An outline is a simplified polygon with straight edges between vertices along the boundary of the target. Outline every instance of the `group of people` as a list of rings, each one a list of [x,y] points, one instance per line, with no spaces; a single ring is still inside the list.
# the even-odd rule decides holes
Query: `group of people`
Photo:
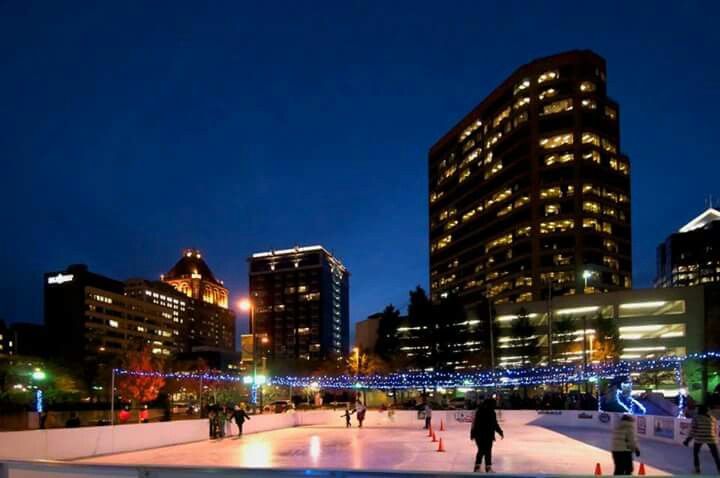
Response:
[[[252,419],[241,406],[237,405],[233,407],[229,405],[220,406],[216,404],[212,403],[208,405],[207,414],[209,421],[209,435],[210,439],[220,439],[232,435],[231,426],[233,420],[238,428],[238,437],[242,437],[244,421]]]
[[[355,407],[351,410],[348,404],[346,407],[345,413],[340,417],[344,417],[346,421],[346,428],[350,428],[352,425],[351,421],[351,417],[354,413],[358,421],[358,427],[362,428],[366,416],[367,408],[359,399],[355,405]]]

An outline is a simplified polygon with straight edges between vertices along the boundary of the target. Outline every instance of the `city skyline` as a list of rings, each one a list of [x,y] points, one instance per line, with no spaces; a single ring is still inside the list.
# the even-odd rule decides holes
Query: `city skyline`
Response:
[[[156,279],[184,247],[197,247],[206,254],[236,300],[247,292],[247,255],[258,250],[322,243],[354,272],[350,319],[354,323],[390,303],[404,309],[408,291],[418,284],[428,289],[426,156],[431,144],[517,67],[536,58],[574,49],[591,49],[607,59],[614,97],[623,107],[622,147],[632,159],[634,287],[651,287],[655,272],[655,248],[663,239],[704,210],[703,199],[713,191],[718,166],[707,161],[716,149],[717,67],[711,60],[718,33],[700,25],[717,6],[696,4],[652,13],[630,5],[622,19],[604,11],[589,21],[594,28],[543,33],[544,37],[491,49],[487,44],[550,24],[553,15],[530,5],[528,19],[512,19],[503,28],[459,19],[454,28],[440,26],[433,41],[417,38],[448,16],[423,7],[411,12],[394,5],[381,22],[379,7],[353,5],[335,13],[355,27],[349,31],[312,16],[294,25],[278,23],[261,27],[242,23],[226,35],[256,34],[261,47],[227,47],[203,59],[225,39],[213,33],[213,26],[224,22],[220,9],[196,12],[182,6],[172,13],[158,7],[112,11],[116,25],[152,23],[168,14],[180,27],[164,22],[127,46],[127,31],[104,31],[107,11],[52,6],[42,12],[17,4],[3,6],[12,13],[0,20],[0,37],[15,38],[1,46],[8,75],[0,81],[5,112],[0,121],[8,135],[0,144],[10,165],[0,185],[9,212],[0,260],[6,267],[0,287],[0,317],[10,321],[42,321],[42,273],[79,262],[111,277]],[[666,37],[644,44],[647,25],[672,18]],[[30,21],[45,24],[47,30],[26,38],[19,31]],[[49,68],[52,83],[28,74],[39,66]],[[31,55],[10,55],[19,37]],[[311,65],[304,64],[305,48],[321,52]],[[680,160],[691,174],[667,174]],[[82,38],[93,31],[98,45],[88,48]],[[352,33],[368,39],[342,48]],[[191,45],[188,59],[172,53]],[[295,77],[284,81],[276,78],[287,69]],[[511,15],[504,7],[494,6],[495,15]],[[244,20],[264,13],[258,6]],[[73,20],[69,30],[56,18]],[[366,63],[364,72],[348,56]],[[143,40],[160,43],[143,50]],[[278,54],[278,61],[265,62],[269,54]],[[182,21],[192,12],[196,23]],[[246,76],[247,65],[258,67]],[[299,36],[299,45],[286,46]],[[318,26],[327,30],[311,35]]]

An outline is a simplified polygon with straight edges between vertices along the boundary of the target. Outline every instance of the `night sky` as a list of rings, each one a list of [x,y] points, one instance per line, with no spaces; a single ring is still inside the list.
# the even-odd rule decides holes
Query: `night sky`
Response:
[[[622,149],[631,159],[635,286],[649,287],[655,274],[655,245],[702,210],[710,193],[718,198],[720,86],[718,2],[427,2],[238,2],[126,1],[107,2],[0,0],[0,197],[3,205],[0,256],[0,319],[38,322],[42,321],[42,273],[85,262],[91,270],[120,279],[131,277],[157,278],[175,263],[184,247],[200,247],[212,269],[237,299],[247,288],[247,256],[256,251],[320,243],[336,254],[351,270],[351,321],[360,320],[391,302],[404,308],[409,288],[428,284],[427,153],[429,147],[519,65],[535,58],[573,49],[592,49],[608,60],[608,92],[621,106]]]

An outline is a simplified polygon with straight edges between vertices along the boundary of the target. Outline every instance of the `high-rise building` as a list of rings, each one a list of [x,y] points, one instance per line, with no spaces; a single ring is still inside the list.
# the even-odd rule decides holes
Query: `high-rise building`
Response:
[[[429,187],[431,296],[434,301],[448,294],[457,294],[464,305],[481,304],[487,295],[495,304],[542,300],[549,292],[554,296],[608,291],[632,287],[629,159],[620,150],[619,105],[607,95],[605,60],[591,51],[571,51],[531,62],[519,68],[434,145],[429,152]]]
[[[310,246],[252,254],[250,258],[250,294],[255,307],[255,334],[268,339],[258,341],[257,352],[262,357],[284,360],[302,359],[309,360],[322,360],[347,356],[349,344],[349,273],[342,262],[321,246]]]
[[[183,323],[188,304],[186,297],[165,284],[134,280],[124,283],[89,271],[86,265],[72,265],[65,270],[44,274],[44,313],[48,336],[48,347],[52,355],[67,361],[77,363],[101,364],[119,360],[127,351],[149,347],[153,353],[166,357],[184,348]]]
[[[655,287],[681,287],[709,283],[720,282],[720,211],[711,207],[698,216],[667,238],[657,249],[657,274],[655,282]]]
[[[188,306],[187,321],[185,329],[188,342],[188,349],[195,347],[211,347],[227,351],[235,351],[235,333],[236,329],[234,312],[228,308],[229,300],[229,292],[221,280],[217,279],[202,257],[200,251],[193,249],[186,249],[177,263],[161,278],[164,282],[172,286],[190,299]]]

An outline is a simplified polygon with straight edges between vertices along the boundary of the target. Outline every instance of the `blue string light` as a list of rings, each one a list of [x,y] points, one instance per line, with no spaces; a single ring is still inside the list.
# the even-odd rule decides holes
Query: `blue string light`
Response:
[[[592,364],[585,368],[580,365],[549,366],[524,369],[497,369],[492,371],[472,372],[400,372],[383,375],[295,376],[284,376],[268,377],[267,384],[278,386],[289,386],[300,388],[312,386],[327,389],[370,389],[381,390],[435,388],[471,388],[486,387],[573,383],[624,376],[634,373],[665,369],[675,369],[677,378],[683,362],[689,360],[720,359],[720,352],[708,352],[679,357],[661,357],[653,359],[612,363]],[[219,373],[138,371],[115,369],[115,373],[120,376],[133,376],[160,377],[168,379],[179,379],[243,383],[244,376]]]

